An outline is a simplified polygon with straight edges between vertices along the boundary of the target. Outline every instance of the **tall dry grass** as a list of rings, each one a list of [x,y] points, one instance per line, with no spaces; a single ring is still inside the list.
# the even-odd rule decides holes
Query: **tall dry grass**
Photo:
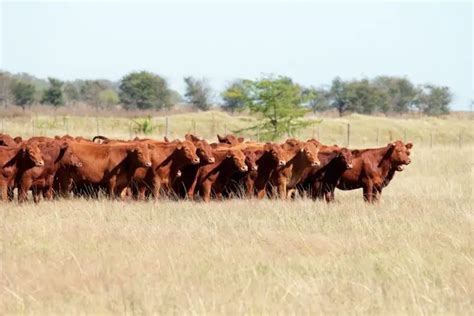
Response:
[[[81,314],[88,313],[111,314],[163,313],[188,314],[426,314],[474,314],[474,237],[472,147],[460,150],[454,147],[415,148],[412,154],[413,163],[397,176],[384,192],[380,205],[368,205],[362,202],[361,191],[336,192],[337,202],[331,205],[305,200],[287,202],[270,200],[258,201],[237,200],[211,203],[173,202],[123,202],[71,200],[33,205],[2,204],[2,245],[1,310],[3,314]]]

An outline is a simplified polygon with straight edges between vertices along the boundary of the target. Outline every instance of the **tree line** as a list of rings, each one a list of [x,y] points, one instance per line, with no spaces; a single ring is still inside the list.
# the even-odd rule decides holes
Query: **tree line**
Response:
[[[306,87],[294,82],[291,78],[279,76],[268,76],[255,80],[240,79],[232,81],[220,94],[218,105],[230,112],[245,110],[264,113],[289,111],[288,120],[283,123],[288,127],[293,124],[294,118],[300,117],[310,111],[316,113],[334,109],[342,116],[347,113],[356,113],[371,114],[375,113],[398,114],[414,111],[428,115],[441,115],[449,113],[449,105],[452,100],[452,94],[449,88],[430,84],[416,85],[404,77],[386,76],[379,76],[372,79],[363,79],[343,80],[337,76],[329,85],[318,87]],[[126,75],[118,82],[107,80],[85,80],[63,81],[53,78],[47,80],[39,79],[28,74],[12,74],[0,71],[0,102],[7,104],[14,104],[23,108],[35,103],[40,103],[53,106],[61,106],[83,101],[97,108],[117,106],[127,109],[147,109],[160,110],[169,109],[176,104],[185,101],[198,110],[209,110],[216,102],[212,88],[206,80],[192,77],[184,77],[186,88],[184,96],[171,89],[163,77],[147,71],[133,72]],[[269,120],[268,124],[277,129],[273,121]]]

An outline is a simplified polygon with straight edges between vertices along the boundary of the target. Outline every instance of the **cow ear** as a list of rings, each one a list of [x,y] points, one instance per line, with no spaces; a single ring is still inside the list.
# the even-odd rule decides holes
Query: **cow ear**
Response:
[[[269,142],[265,143],[264,147],[264,151],[270,151],[271,149],[271,143],[267,143]]]
[[[412,143],[407,143],[406,146],[407,149],[412,149],[413,145]]]
[[[192,141],[192,137],[191,134],[186,134],[185,136],[185,140],[190,141]]]
[[[238,137],[238,141],[239,143],[243,143],[245,139],[242,137]]]
[[[69,147],[69,143],[67,142],[63,142],[62,144],[61,142],[60,148],[63,150],[67,149]]]

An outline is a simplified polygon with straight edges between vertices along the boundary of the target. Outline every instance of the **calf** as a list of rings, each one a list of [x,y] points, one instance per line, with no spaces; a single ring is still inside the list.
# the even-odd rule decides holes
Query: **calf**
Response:
[[[372,149],[356,150],[352,150],[353,160],[352,162],[353,168],[344,172],[341,177],[337,187],[342,190],[351,190],[361,188],[363,189],[363,196],[365,201],[370,202],[377,201],[381,195],[382,189],[388,185],[392,179],[396,171],[403,171],[404,165],[408,165],[411,161],[409,157],[412,146],[411,142],[405,145],[402,141],[396,141],[388,144],[386,147]]]

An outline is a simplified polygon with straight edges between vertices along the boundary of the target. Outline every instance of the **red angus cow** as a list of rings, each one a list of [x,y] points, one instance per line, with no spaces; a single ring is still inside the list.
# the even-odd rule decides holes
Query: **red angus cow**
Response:
[[[44,162],[39,148],[37,142],[24,142],[19,145],[8,147],[0,146],[0,200],[13,199],[13,190],[16,184],[15,180],[18,172],[32,168],[36,166],[40,167],[44,165]]]
[[[372,202],[379,199],[383,188],[387,186],[393,177],[396,171],[403,171],[404,165],[408,165],[411,161],[409,157],[413,145],[409,143],[405,145],[402,141],[396,141],[389,144],[385,147],[372,149],[356,150],[352,150],[353,160],[352,162],[353,168],[344,172],[337,186],[340,190],[350,190],[362,188],[364,200],[368,202]]]

